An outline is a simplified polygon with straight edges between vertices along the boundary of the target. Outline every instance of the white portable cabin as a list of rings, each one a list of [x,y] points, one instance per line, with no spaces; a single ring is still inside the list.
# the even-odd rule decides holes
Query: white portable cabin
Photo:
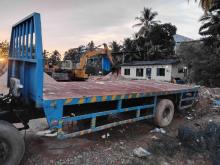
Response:
[[[175,60],[171,59],[170,60],[166,60],[148,61],[137,61],[130,63],[126,63],[121,65],[121,75],[126,78],[133,79],[149,79],[161,81],[172,82],[170,81],[174,78],[181,79],[183,80],[186,79],[187,73],[187,68],[180,64],[179,60]]]

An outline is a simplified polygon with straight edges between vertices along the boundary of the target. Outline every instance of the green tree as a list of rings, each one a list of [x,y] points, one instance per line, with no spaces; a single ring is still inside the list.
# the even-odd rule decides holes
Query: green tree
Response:
[[[6,41],[2,41],[4,42],[0,42],[0,58],[7,58],[9,53],[9,43]]]
[[[203,15],[200,20],[204,24],[199,28],[199,33],[202,35],[203,39],[199,42],[182,43],[178,49],[177,53],[185,64],[188,66],[190,72],[190,77],[191,81],[196,83],[202,85],[213,87],[220,86],[220,54],[219,47],[220,37],[219,39],[220,31],[219,17],[220,13],[220,0],[208,0],[206,1],[200,1],[201,5],[205,11],[204,17]]]
[[[147,8],[143,8],[145,9],[141,12],[143,14],[139,17],[135,17],[141,22],[133,26],[140,26],[140,30],[136,33],[133,41],[132,41],[134,46],[135,46],[138,53],[138,56],[140,56],[141,60],[154,60],[164,58],[169,58],[173,57],[174,53],[175,42],[173,36],[176,34],[177,28],[173,25],[169,23],[162,24],[158,23],[161,21],[156,21],[155,18],[158,14],[157,12],[152,12],[152,9]]]
[[[60,63],[61,59],[61,55],[58,50],[54,50],[56,51],[53,51],[52,55],[51,55],[48,60],[51,64],[52,62],[52,65],[58,65]]]
[[[70,60],[75,63],[78,63],[80,59],[80,58],[85,52],[88,48],[87,49],[84,45],[80,45],[80,46],[76,48],[72,48],[65,52],[64,56],[64,60]]]
[[[135,23],[134,27],[140,27],[140,28],[137,34],[139,36],[145,36],[149,31],[150,33],[151,28],[159,22],[160,21],[156,21],[155,18],[158,14],[157,12],[153,12],[151,8],[145,8],[145,6],[142,12],[141,10],[141,16],[134,18],[140,22],[136,24]]]
[[[49,52],[46,50],[43,51],[44,64],[47,65],[49,64]]]
[[[220,60],[220,55],[215,53],[214,49],[212,47],[205,45],[201,40],[200,42],[196,42],[182,43],[179,47],[177,53],[180,58],[184,64],[188,67],[189,71],[189,75],[191,82],[198,83],[196,84],[203,85],[213,87],[215,87],[220,86],[220,64],[219,66]]]
[[[44,59],[48,59],[49,57],[49,52],[46,50],[44,50],[43,53],[43,57]]]
[[[112,52],[120,52],[122,48],[122,46],[118,43],[116,42],[118,41],[113,41],[112,43],[111,41],[110,47],[112,50]]]
[[[137,50],[134,42],[135,41],[130,38],[125,38],[123,44],[123,49],[122,47],[123,51],[129,51],[127,52],[133,51],[137,51]]]
[[[122,46],[122,51],[124,52],[122,58],[123,58],[122,61],[126,63],[127,62],[135,61],[137,60],[141,60],[141,58],[138,52],[138,50],[136,40],[129,38],[125,38]]]
[[[74,62],[74,61],[78,61],[75,59],[78,53],[76,48],[71,48],[73,49],[69,49],[69,50],[65,52],[64,56],[64,60],[70,60]]]
[[[176,34],[177,28],[173,25],[169,23],[164,23],[166,24],[157,24],[151,27],[151,31],[148,32],[144,37],[142,36],[136,37],[133,42],[133,43],[136,47],[137,52],[138,50],[138,55],[140,56],[142,60],[154,60],[168,58],[173,58],[175,53],[174,51],[175,45],[175,41],[173,36]]]
[[[93,41],[89,42],[87,45],[87,49],[90,50],[90,51],[95,49],[95,45]]]
[[[165,58],[170,58],[175,54],[174,50],[175,44],[174,37],[172,37],[176,34],[177,28],[173,25],[169,23],[164,23],[166,24],[158,24],[153,27],[151,32],[149,33],[148,37],[151,43],[152,43],[153,51],[151,49],[149,53],[152,54],[154,59]]]

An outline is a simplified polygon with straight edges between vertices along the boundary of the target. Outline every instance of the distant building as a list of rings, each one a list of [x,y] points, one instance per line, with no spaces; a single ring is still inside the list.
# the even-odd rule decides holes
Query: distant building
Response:
[[[185,80],[187,75],[187,68],[180,64],[179,60],[170,59],[168,60],[146,61],[138,61],[130,63],[126,63],[121,65],[121,75],[126,78],[135,79],[151,79],[161,81],[171,82],[173,79],[180,80],[178,79]]]

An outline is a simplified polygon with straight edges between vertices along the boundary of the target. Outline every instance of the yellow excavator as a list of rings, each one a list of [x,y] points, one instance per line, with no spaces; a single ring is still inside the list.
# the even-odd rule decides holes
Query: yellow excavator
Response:
[[[78,66],[72,70],[72,74],[73,74],[75,78],[82,79],[88,79],[88,74],[86,74],[86,68],[87,60],[92,57],[94,56],[101,55],[107,55],[107,56],[113,66],[114,64],[113,59],[111,53],[106,44],[102,44],[104,45],[104,49],[99,49],[91,51],[86,52],[80,59],[80,62]]]
[[[107,44],[103,44],[104,48],[98,48],[94,50],[88,51],[84,54],[81,57],[79,63],[74,63],[70,60],[66,60],[61,63],[61,72],[54,72],[52,76],[55,80],[60,81],[79,80],[84,80],[88,79],[89,76],[88,75],[86,72],[86,67],[87,61],[88,59],[98,55],[103,55],[103,56],[107,55],[108,58],[112,65],[113,67],[114,65],[114,63],[113,58],[111,54],[111,52],[108,47]]]

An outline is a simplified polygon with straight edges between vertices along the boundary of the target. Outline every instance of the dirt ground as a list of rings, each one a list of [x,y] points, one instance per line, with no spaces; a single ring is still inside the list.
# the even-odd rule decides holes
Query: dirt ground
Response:
[[[213,164],[213,159],[212,154],[208,153],[208,151],[200,152],[194,150],[189,147],[184,146],[177,137],[178,133],[178,128],[184,125],[184,126],[195,127],[199,129],[211,122],[220,123],[220,107],[213,107],[210,103],[201,108],[201,105],[197,105],[194,109],[180,113],[176,113],[174,120],[170,126],[165,128],[166,134],[158,133],[151,133],[150,131],[155,128],[151,121],[144,121],[125,125],[113,128],[83,136],[65,140],[59,140],[53,137],[40,137],[35,135],[37,129],[41,129],[47,125],[44,120],[40,123],[37,121],[32,122],[32,126],[36,128],[26,132],[25,140],[26,142],[26,152],[23,160],[21,164],[24,165],[64,165],[72,164],[76,165],[80,164],[93,165],[114,164],[142,165],[146,164],[153,165],[167,165],[172,164],[177,165],[198,165],[196,164],[205,165]],[[152,154],[144,158],[139,158],[133,155],[133,150],[138,147],[141,147],[150,152]],[[108,138],[104,139],[103,140],[102,135],[110,134]]]

